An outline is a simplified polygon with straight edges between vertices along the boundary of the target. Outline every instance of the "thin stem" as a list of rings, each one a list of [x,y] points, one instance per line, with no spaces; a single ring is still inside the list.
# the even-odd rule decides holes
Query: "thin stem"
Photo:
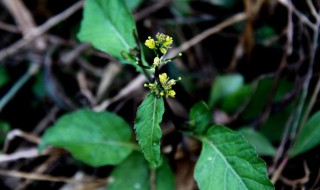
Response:
[[[16,94],[33,75],[36,74],[39,69],[39,65],[35,64],[32,64],[28,70],[13,86],[0,100],[0,113],[7,104]]]

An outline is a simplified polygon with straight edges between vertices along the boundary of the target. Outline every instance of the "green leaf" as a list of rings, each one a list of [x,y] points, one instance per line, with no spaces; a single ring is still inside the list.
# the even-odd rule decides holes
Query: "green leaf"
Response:
[[[175,179],[174,174],[171,169],[166,159],[163,159],[163,161],[161,165],[156,171],[156,189],[159,190],[174,190],[175,188]]]
[[[244,111],[240,116],[241,118],[246,119],[251,119],[256,117],[263,112],[263,110],[268,101],[269,94],[272,89],[273,83],[275,79],[272,77],[268,77],[260,80],[256,89],[256,90],[252,96],[250,101],[248,105]],[[281,101],[284,96],[294,88],[293,84],[283,79],[280,79],[279,85],[277,89],[277,91],[274,98],[274,102]]]
[[[32,90],[35,95],[40,98],[44,98],[46,95],[46,90],[44,78],[42,75],[42,73],[40,73],[36,75],[36,79],[32,87]]]
[[[220,6],[226,8],[230,8],[238,2],[240,1],[238,0],[204,0],[202,1],[206,1],[213,4],[213,5]]]
[[[81,42],[91,42],[95,48],[108,53],[112,55],[116,58],[120,60],[122,59],[121,53],[122,51],[129,52],[129,49],[135,48],[135,40],[133,35],[133,31],[136,27],[135,22],[124,1],[125,0],[87,0],[85,2],[83,19],[81,23],[81,27],[78,36]]]
[[[295,141],[293,147],[290,152],[289,155],[292,157],[296,156],[309,150],[315,147],[320,144],[320,137],[319,139],[320,133],[320,111],[316,113],[311,117],[303,128],[298,136]]]
[[[6,134],[10,131],[10,127],[9,123],[0,120],[0,143],[3,143],[4,142],[6,138]]]
[[[158,98],[151,92],[145,99],[139,107],[137,111],[137,115],[135,121],[135,126],[134,126],[138,141],[141,147],[144,156],[149,162],[152,167],[157,167],[159,163],[160,159],[160,141],[162,133],[159,123],[160,125],[164,111],[164,103],[162,98]]]
[[[202,101],[197,103],[191,108],[189,116],[190,120],[190,124],[192,128],[193,127],[195,132],[201,134],[205,131],[211,122],[211,113],[209,109],[209,108],[205,102]]]
[[[126,160],[117,166],[112,172],[110,176],[108,185],[106,190],[150,190],[150,175],[151,177],[150,169],[148,163],[144,158],[141,153],[135,152],[129,156]],[[155,185],[157,190],[175,190],[174,175],[167,162],[165,158],[160,167],[155,170],[155,174],[156,178],[155,181]]]
[[[107,188],[107,190],[138,190],[136,189],[143,190],[149,190],[150,188],[149,177],[149,171],[148,164],[142,155],[138,153],[133,153],[122,163],[119,165],[112,171]]]
[[[245,139],[255,147],[258,154],[261,155],[271,156],[275,155],[276,151],[275,149],[267,138],[260,133],[256,131],[255,132],[252,128],[246,127],[245,128],[241,128],[239,131],[245,138]]]
[[[257,156],[253,147],[245,141],[241,134],[222,126],[216,125],[209,129],[205,136],[201,136],[200,139],[203,144],[201,154],[195,168],[195,178],[201,190],[226,190],[224,189],[233,190],[270,190],[274,188],[267,176],[266,167],[265,163]]]
[[[1,87],[8,83],[9,81],[9,76],[6,71],[4,66],[2,65],[0,65],[0,87]]]
[[[137,9],[135,8],[139,7],[139,5],[144,1],[142,0],[125,0],[125,2],[130,11]]]
[[[250,84],[248,84],[241,87],[236,91],[225,98],[222,99],[221,102],[220,108],[224,111],[231,114],[232,113],[236,112],[238,109],[242,107],[251,96],[254,91],[254,86]]]
[[[239,74],[230,74],[226,75],[218,76],[213,83],[211,89],[211,93],[209,99],[209,107],[213,107],[214,106],[223,98],[233,93],[239,89],[244,84],[244,80],[242,76]]]
[[[95,112],[84,109],[62,116],[53,127],[49,128],[45,133],[39,148],[42,150],[45,146],[50,145],[67,149],[77,159],[92,166],[115,165],[123,161],[137,146],[129,142],[132,133],[130,127],[121,117],[109,112]]]

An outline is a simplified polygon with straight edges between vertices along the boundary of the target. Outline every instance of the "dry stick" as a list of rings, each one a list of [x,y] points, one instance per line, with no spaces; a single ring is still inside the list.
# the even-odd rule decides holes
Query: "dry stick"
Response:
[[[39,174],[31,173],[16,171],[4,170],[0,170],[0,175],[14,177],[20,178],[24,178],[30,180],[48,181],[55,182],[75,183],[102,183],[106,182],[107,179],[89,179],[83,180],[85,179],[80,180],[71,178],[63,177],[56,177],[48,175]]]
[[[301,120],[301,117],[304,105],[306,100],[310,82],[312,75],[315,55],[317,47],[318,37],[319,39],[319,33],[320,19],[317,19],[317,23],[312,27],[313,31],[313,40],[312,47],[310,55],[310,60],[308,69],[305,80],[304,79],[301,98],[299,100],[297,110],[295,114],[294,120],[291,127],[292,131],[291,135],[291,139],[294,139],[299,130],[303,127],[305,121]],[[289,158],[286,156],[281,163],[279,167],[274,173],[272,180],[275,183],[279,178],[287,162],[288,161],[285,160]],[[291,5],[292,11],[295,8]],[[291,144],[290,149],[291,149],[293,144]],[[305,118],[306,116],[307,115],[302,116]]]
[[[19,28],[22,32],[24,36],[24,38],[28,38],[28,32],[32,30],[36,27],[35,22],[30,12],[21,0],[2,0],[3,3],[7,8],[11,14],[18,25]],[[46,42],[45,42],[44,38],[37,38],[39,39],[35,40],[35,47],[39,50],[44,50],[46,46]]]
[[[137,21],[138,21],[146,17],[152,13],[155,12],[160,9],[168,5],[171,1],[172,0],[164,0],[160,1],[155,1],[159,3],[155,3],[155,4],[148,7],[139,12],[138,12],[133,15],[136,22]]]
[[[19,33],[21,33],[21,29],[20,31],[16,26],[2,22],[1,20],[0,22],[0,29],[3,30],[13,33],[21,34]]]
[[[260,118],[258,123],[255,127],[255,129],[259,129],[268,118],[271,112],[272,106],[273,101],[280,83],[281,75],[287,64],[287,57],[292,53],[293,33],[292,11],[289,7],[288,10],[288,19],[286,33],[287,33],[287,37],[283,55],[279,66],[276,72],[275,78],[272,85],[271,90],[268,97],[267,103],[264,108],[263,113]]]
[[[244,12],[238,13],[225,20],[217,25],[213,26],[213,27],[208,29],[191,39],[186,42],[185,42],[177,48],[174,49],[167,54],[166,57],[172,57],[177,55],[178,53],[183,52],[194,46],[200,42],[213,34],[214,34],[224,29],[225,28],[237,23],[243,21],[247,18],[247,15]]]
[[[300,128],[303,127],[310,114],[315,103],[318,95],[320,91],[320,77],[319,75],[318,80],[316,86],[312,94],[311,100],[310,101],[303,116],[300,124]],[[317,12],[312,3],[310,0],[307,0],[307,3],[310,10],[312,14],[315,18],[317,22],[318,27],[320,26],[320,16]],[[314,47],[312,48],[315,48],[312,53],[312,57],[311,61],[314,62],[315,53],[317,46],[317,44],[316,44],[318,39],[314,39]],[[316,36],[317,35],[320,35],[317,33],[319,33],[318,29],[317,30],[313,32],[317,32]]]
[[[7,104],[16,94],[30,78],[37,73],[39,69],[39,65],[36,64],[32,64],[29,68],[27,72],[15,83],[12,87],[0,100],[0,113]]]
[[[178,53],[183,52],[189,49],[208,37],[224,29],[225,28],[237,23],[245,20],[247,15],[243,12],[242,12],[232,16],[224,21],[206,30],[188,41],[183,43],[183,44],[169,52],[166,56],[167,57],[173,57],[177,55]],[[121,90],[117,95],[110,99],[104,101],[100,104],[93,108],[96,111],[101,111],[106,109],[111,103],[119,100],[124,97],[131,94],[134,91],[141,87],[145,81],[145,79],[144,75],[140,74]]]
[[[22,48],[29,44],[30,43],[39,36],[43,34],[49,30],[51,28],[64,20],[73,14],[77,11],[83,6],[84,0],[81,0],[70,7],[61,13],[51,18],[46,22],[40,26],[36,28],[35,28],[28,33],[28,37],[20,40],[16,42],[7,48],[0,51],[0,60],[3,59],[8,56],[12,55]]]

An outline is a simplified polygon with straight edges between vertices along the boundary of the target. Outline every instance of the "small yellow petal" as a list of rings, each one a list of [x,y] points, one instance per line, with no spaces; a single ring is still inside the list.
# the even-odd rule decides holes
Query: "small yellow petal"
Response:
[[[160,48],[160,50],[162,54],[166,54],[167,52],[168,51],[164,48]]]
[[[155,43],[154,39],[153,39],[150,37],[147,38],[149,39],[145,41],[145,44],[148,48],[153,49],[155,48]]]
[[[173,98],[175,97],[176,93],[174,90],[170,90],[167,95]]]
[[[163,73],[159,75],[159,79],[162,84],[164,84],[168,79],[167,74],[165,73]]]

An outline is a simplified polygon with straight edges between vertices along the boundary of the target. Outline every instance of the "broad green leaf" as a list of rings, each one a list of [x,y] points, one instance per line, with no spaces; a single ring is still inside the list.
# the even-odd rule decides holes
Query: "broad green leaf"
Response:
[[[9,76],[6,71],[4,66],[2,65],[0,65],[0,87],[1,87],[7,83],[8,81],[9,83]]]
[[[248,84],[241,87],[233,93],[226,97],[221,100],[220,108],[224,111],[228,113],[233,113],[235,112],[245,104],[252,95],[252,94],[254,91],[254,85],[250,84]]]
[[[95,48],[108,53],[120,60],[122,59],[121,53],[122,51],[129,52],[129,49],[135,48],[135,40],[133,35],[133,31],[136,27],[132,16],[127,7],[126,3],[122,0],[87,0],[85,2],[83,18],[81,25],[80,31],[77,37],[83,42],[91,42]]]
[[[151,173],[148,162],[144,158],[142,154],[135,152],[128,157],[125,161],[120,164],[112,171],[107,188],[107,190],[150,190]],[[155,170],[155,185],[157,190],[174,190],[175,188],[174,180],[174,176],[172,171],[169,166],[166,160],[164,159],[160,167]]]
[[[246,127],[247,128],[242,128],[238,131],[245,137],[245,139],[255,147],[258,154],[261,155],[271,156],[275,155],[276,151],[274,147],[272,145],[269,140],[260,133],[256,131],[255,132],[252,128]]]
[[[136,9],[143,1],[144,0],[125,0],[125,2],[127,6],[131,11]]]
[[[288,119],[289,119],[291,113],[294,112],[294,109],[296,105],[293,101],[292,103],[287,106],[282,110],[279,110],[279,112],[273,113],[271,114],[265,123],[264,123],[259,131],[261,133],[272,142],[279,141],[280,141],[286,124]]]
[[[191,108],[189,116],[190,120],[190,124],[193,129],[194,127],[194,131],[200,134],[202,134],[207,128],[211,122],[211,113],[209,109],[209,108],[205,102],[202,101],[197,103]]]
[[[159,190],[174,190],[175,188],[175,179],[174,174],[171,169],[166,159],[163,159],[163,161],[161,165],[156,171],[156,189]]]
[[[199,137],[203,144],[201,154],[197,162],[194,175],[200,189],[203,190],[259,190],[270,190],[274,188],[267,176],[266,167],[265,163],[258,157],[253,147],[245,141],[241,134],[222,126],[217,125],[210,128],[204,136]]]
[[[55,125],[47,130],[44,135],[40,147],[41,151],[45,146],[50,145],[67,149],[77,159],[92,166],[115,165],[123,161],[137,146],[129,142],[132,133],[130,127],[121,117],[109,112],[95,112],[86,109],[78,111],[62,116]]]
[[[241,118],[246,119],[251,119],[256,117],[263,112],[263,110],[268,101],[269,96],[275,79],[271,77],[267,77],[260,80],[256,89],[252,96],[250,101],[248,105],[240,116]],[[283,79],[281,79],[274,98],[274,102],[281,101],[282,98],[289,92],[294,88],[293,84]]]
[[[320,144],[320,140],[319,135],[320,137],[320,111],[319,111],[313,115],[308,121],[301,131],[294,143],[293,147],[290,152],[289,155],[292,157],[296,156],[309,150],[315,147]]]
[[[144,100],[138,109],[135,121],[135,126],[134,126],[138,141],[141,147],[144,156],[149,162],[152,167],[157,167],[159,163],[160,159],[160,141],[162,133],[159,123],[160,125],[164,111],[164,103],[162,98],[158,98],[151,92]]]
[[[150,188],[150,182],[149,177],[150,173],[149,169],[148,164],[144,158],[140,153],[133,153],[122,163],[119,165],[112,171],[107,188],[107,190],[149,190]]]
[[[239,89],[244,84],[244,80],[242,76],[239,74],[228,74],[226,75],[218,76],[214,81],[211,88],[211,91],[209,99],[209,107],[213,107],[214,106],[223,98],[233,93]]]

